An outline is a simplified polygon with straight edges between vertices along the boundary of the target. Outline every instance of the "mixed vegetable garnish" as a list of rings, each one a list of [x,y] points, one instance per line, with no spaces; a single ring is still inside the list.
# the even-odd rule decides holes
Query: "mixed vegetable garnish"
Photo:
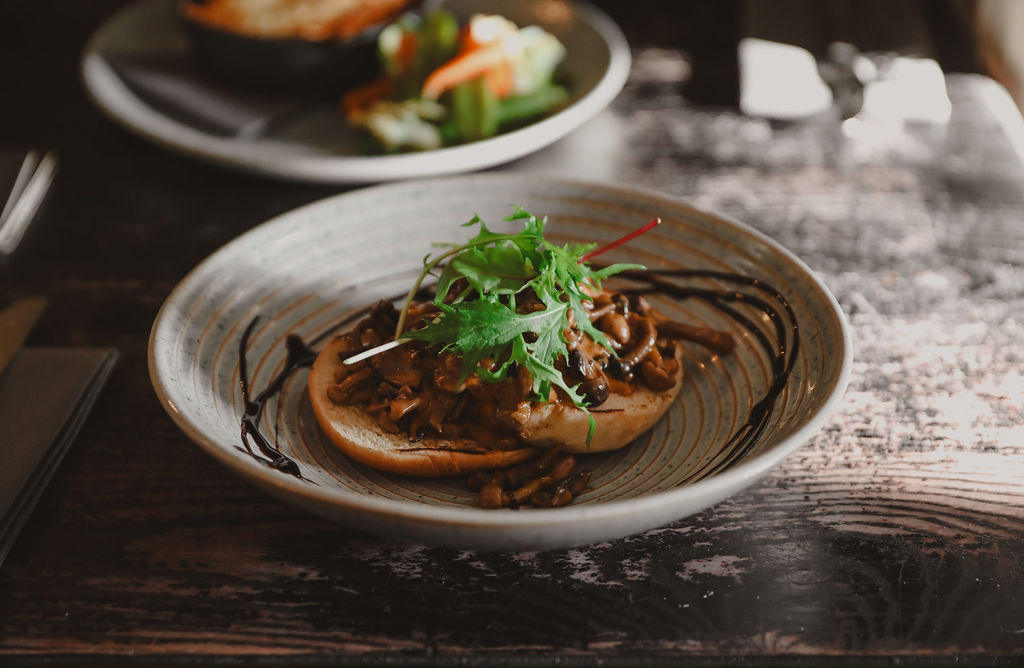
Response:
[[[385,151],[426,150],[488,138],[503,130],[556,110],[568,100],[567,90],[553,81],[555,69],[565,56],[565,48],[556,37],[536,26],[520,27],[498,15],[474,15],[463,28],[449,11],[435,10],[423,16],[411,14],[384,29],[377,40],[384,73],[376,80],[345,95],[341,108],[348,122],[366,130]]]

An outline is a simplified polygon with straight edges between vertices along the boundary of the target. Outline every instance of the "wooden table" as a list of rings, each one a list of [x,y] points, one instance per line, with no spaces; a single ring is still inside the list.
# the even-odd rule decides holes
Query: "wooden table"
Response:
[[[37,2],[8,7],[0,55],[8,65],[0,117],[1,142],[56,147],[63,163],[56,185],[21,250],[0,267],[0,301],[46,293],[52,303],[30,342],[34,345],[117,346],[122,357],[111,381],[0,573],[0,665],[126,663],[244,665],[704,665],[995,665],[1024,661],[1024,178],[1022,125],[998,85],[976,74],[947,77],[953,115],[946,126],[877,125],[872,132],[845,134],[833,118],[778,124],[688,102],[681,84],[687,63],[644,28],[660,25],[656,12],[624,17],[636,57],[629,85],[610,110],[558,145],[509,167],[657,188],[750,223],[799,254],[833,290],[853,324],[856,357],[850,390],[827,426],[763,482],[695,517],[631,538],[571,551],[482,554],[386,543],[320,520],[255,491],[193,446],[165,415],[151,389],[145,364],[148,330],[165,296],[190,268],[222,244],[269,217],[344,189],[273,182],[220,170],[162,151],[118,129],[90,106],[76,80],[77,54],[87,34],[120,3],[106,0],[85,3]]]

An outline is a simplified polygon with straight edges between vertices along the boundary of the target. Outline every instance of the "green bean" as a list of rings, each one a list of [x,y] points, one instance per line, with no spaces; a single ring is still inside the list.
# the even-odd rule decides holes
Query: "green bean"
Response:
[[[516,97],[511,97],[501,101],[499,107],[499,123],[503,125],[528,119],[548,112],[556,107],[564,104],[568,99],[568,93],[563,87],[555,85],[548,85],[529,95]]]
[[[474,141],[492,136],[496,133],[500,123],[499,112],[499,101],[484,78],[482,76],[455,86],[451,92],[454,117],[463,141]]]

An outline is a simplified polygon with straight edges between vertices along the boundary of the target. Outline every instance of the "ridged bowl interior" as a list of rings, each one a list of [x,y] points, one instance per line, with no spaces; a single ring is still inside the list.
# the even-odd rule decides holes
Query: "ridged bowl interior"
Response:
[[[487,548],[552,547],[610,538],[656,526],[700,510],[756,480],[814,432],[844,389],[849,368],[849,341],[843,316],[826,288],[791,254],[751,228],[656,194],[519,176],[493,174],[374,187],[317,202],[260,225],[219,250],[187,276],[168,299],[153,329],[149,359],[155,388],[177,424],[211,454],[268,491],[320,514],[376,533],[427,542]],[[658,307],[677,320],[733,332],[737,350],[723,357],[695,344],[686,344],[685,384],[679,398],[656,427],[622,450],[579,458],[593,473],[591,486],[573,505],[562,509],[485,511],[473,507],[473,495],[459,479],[420,480],[385,474],[350,462],[320,434],[305,394],[306,370],[295,373],[265,413],[262,428],[299,465],[305,481],[274,470],[240,447],[239,343],[244,328],[257,317],[246,354],[253,389],[264,389],[285,365],[285,338],[293,333],[308,341],[324,340],[341,319],[368,304],[407,292],[433,242],[465,240],[464,222],[477,213],[496,229],[515,203],[548,219],[549,239],[608,243],[657,215],[665,221],[660,227],[609,254],[608,261],[640,262],[651,268],[696,268],[749,275],[771,284],[786,296],[797,318],[800,343],[794,366],[763,433],[742,453],[726,446],[771,383],[770,361],[756,339],[707,302],[654,298]],[[714,279],[690,281],[712,289],[735,287]],[[771,336],[773,331],[757,310],[746,311]]]

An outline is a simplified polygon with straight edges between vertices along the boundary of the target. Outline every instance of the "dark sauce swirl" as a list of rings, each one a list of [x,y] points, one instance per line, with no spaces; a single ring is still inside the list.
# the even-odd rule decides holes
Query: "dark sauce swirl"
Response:
[[[316,355],[298,336],[288,335],[286,342],[288,353],[285,367],[262,392],[251,399],[247,363],[245,353],[251,333],[259,320],[258,316],[253,318],[243,332],[239,346],[239,381],[243,402],[243,412],[240,423],[242,446],[237,448],[245,452],[258,461],[274,469],[307,481],[302,475],[297,463],[279,451],[262,433],[259,428],[259,423],[268,400],[281,391],[285,382],[292,372],[301,367],[311,365]],[[252,443],[256,444],[259,454],[253,450]]]
[[[282,453],[260,430],[259,424],[268,401],[281,392],[288,378],[298,369],[312,366],[317,356],[312,347],[335,332],[349,325],[367,314],[372,306],[367,306],[351,314],[307,343],[297,335],[291,334],[286,337],[287,357],[283,368],[264,390],[252,398],[246,358],[246,352],[252,332],[260,318],[256,315],[248,324],[242,334],[239,344],[239,382],[243,403],[243,412],[240,423],[242,446],[235,447],[266,466],[311,483],[316,484],[302,475],[297,462]],[[251,442],[255,444],[258,452],[253,450]]]
[[[623,272],[614,277],[640,285],[619,290],[623,295],[632,296],[660,294],[679,301],[694,299],[703,301],[728,317],[756,340],[770,361],[771,379],[767,391],[751,408],[746,420],[722,447],[723,457],[700,477],[718,474],[734,466],[751,451],[769,424],[776,403],[785,388],[799,352],[799,329],[795,314],[787,298],[773,287],[754,277],[710,270],[662,269]],[[316,357],[312,346],[367,314],[372,306],[368,306],[350,315],[307,343],[294,334],[286,337],[287,357],[284,367],[264,390],[251,398],[245,352],[252,332],[260,317],[255,317],[244,330],[239,344],[239,379],[244,407],[241,422],[242,447],[237,448],[270,467],[308,482],[313,482],[303,476],[296,462],[282,453],[260,431],[259,424],[268,401],[282,390],[289,376],[300,368],[311,366]],[[740,305],[748,305],[767,317],[774,330],[774,338],[740,309]],[[722,290],[685,285],[678,281],[709,279],[736,286],[738,289]]]
[[[717,474],[729,469],[749,453],[768,426],[776,401],[785,388],[799,352],[799,329],[795,314],[788,300],[775,288],[756,278],[736,274],[706,270],[667,270],[624,271],[616,277],[647,284],[644,288],[621,290],[626,295],[663,294],[676,300],[697,299],[704,301],[730,318],[746,331],[753,335],[770,360],[772,375],[770,384],[764,396],[752,406],[746,420],[723,446],[722,451],[727,454],[704,476]],[[671,279],[694,279],[709,278],[745,287],[761,294],[754,294],[738,290],[716,290],[680,285]],[[773,326],[775,334],[774,343],[762,328],[735,307],[746,303],[764,314]]]

